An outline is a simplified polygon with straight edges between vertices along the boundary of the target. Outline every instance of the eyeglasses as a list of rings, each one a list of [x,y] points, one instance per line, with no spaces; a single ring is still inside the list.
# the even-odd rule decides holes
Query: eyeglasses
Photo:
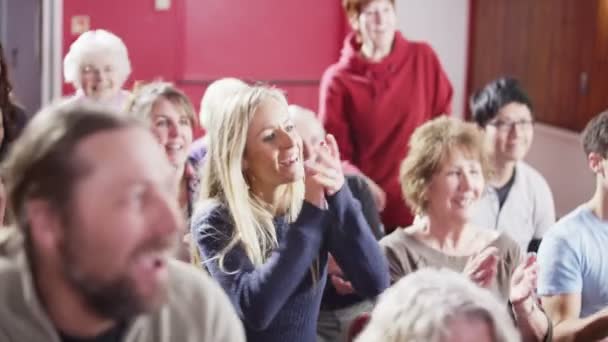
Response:
[[[114,71],[114,69],[111,65],[107,65],[102,68],[93,65],[87,64],[82,67],[81,70],[82,73],[87,74],[106,73],[110,73]]]
[[[504,132],[509,132],[516,127],[522,130],[528,130],[532,128],[534,121],[530,119],[522,119],[524,120],[512,121],[507,121],[497,120],[487,124],[493,126],[499,131]]]

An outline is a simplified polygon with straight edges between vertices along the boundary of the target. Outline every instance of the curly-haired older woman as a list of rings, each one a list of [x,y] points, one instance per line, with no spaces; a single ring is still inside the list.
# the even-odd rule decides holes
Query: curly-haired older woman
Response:
[[[540,308],[534,294],[538,270],[534,254],[524,258],[517,243],[504,233],[475,226],[470,223],[475,205],[483,192],[486,176],[489,172],[486,148],[482,132],[476,125],[452,118],[442,117],[425,123],[416,130],[410,139],[409,154],[402,163],[400,175],[403,194],[409,205],[426,218],[405,229],[395,231],[380,242],[389,262],[392,283],[421,268],[448,268],[465,274],[477,284],[490,290],[507,306],[508,302],[512,307],[513,315],[525,341],[540,341],[550,337],[548,319]]]
[[[99,29],[86,32],[79,36],[77,40],[73,42],[64,60],[64,77],[65,81],[72,84],[77,89],[73,99],[77,101],[87,100],[102,104],[118,111],[124,111],[129,97],[129,92],[122,88],[131,72],[131,66],[126,45],[118,36],[105,30]]]

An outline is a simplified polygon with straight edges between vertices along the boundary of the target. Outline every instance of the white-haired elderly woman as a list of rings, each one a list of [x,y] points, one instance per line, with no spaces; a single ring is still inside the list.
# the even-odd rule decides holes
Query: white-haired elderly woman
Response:
[[[388,260],[392,283],[421,268],[447,268],[463,273],[480,286],[488,288],[506,306],[511,304],[513,315],[524,341],[543,341],[551,338],[550,324],[547,317],[540,308],[534,294],[538,270],[535,255],[523,256],[517,243],[504,233],[471,224],[474,207],[484,189],[486,176],[489,172],[483,134],[475,125],[454,118],[440,117],[424,124],[416,129],[410,140],[408,155],[402,163],[400,177],[403,195],[415,212],[426,217],[405,229],[399,229],[382,239],[380,243]]]
[[[236,78],[227,77],[212,82],[207,88],[201,100],[199,115],[199,123],[205,131],[211,130],[211,119],[218,116],[222,111],[225,99],[235,92],[248,86],[246,83]],[[208,141],[208,133],[206,135],[194,141],[191,147],[189,158],[194,165],[201,165],[202,161],[206,154]]]
[[[360,342],[485,342],[520,342],[520,337],[505,307],[488,290],[478,287],[461,274],[447,269],[438,270],[427,268],[413,273],[403,278],[382,294],[371,315],[369,322],[355,341]]]
[[[188,154],[193,137],[193,128],[196,122],[196,117],[194,109],[188,97],[182,92],[171,84],[164,82],[153,82],[142,86],[135,92],[127,108],[129,114],[140,118],[149,125],[152,132],[165,152],[170,163],[175,168],[175,180],[178,187],[177,191],[178,201],[188,223],[193,211],[194,203],[198,196],[199,183],[198,171],[188,160]],[[188,247],[180,251],[180,259],[189,259]],[[184,228],[184,236],[189,232],[189,223]]]
[[[72,99],[76,101],[82,101],[87,100],[101,104],[117,111],[124,111],[129,97],[129,92],[122,88],[131,72],[131,66],[126,45],[118,36],[105,30],[99,29],[85,32],[74,41],[64,59],[64,77],[66,82],[70,83],[77,89]]]

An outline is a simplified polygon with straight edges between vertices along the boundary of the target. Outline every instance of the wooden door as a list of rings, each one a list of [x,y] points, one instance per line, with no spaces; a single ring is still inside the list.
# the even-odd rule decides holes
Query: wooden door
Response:
[[[607,87],[608,67],[606,60],[608,49],[607,0],[473,0],[471,8],[471,45],[467,91],[469,95],[484,84],[502,75],[514,76],[520,80],[533,101],[535,118],[539,121],[572,130],[581,130],[590,118],[608,105]]]

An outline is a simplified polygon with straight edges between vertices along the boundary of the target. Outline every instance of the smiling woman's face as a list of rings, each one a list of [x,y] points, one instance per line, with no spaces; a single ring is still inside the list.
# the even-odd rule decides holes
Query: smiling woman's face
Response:
[[[302,158],[302,142],[289,115],[287,106],[275,99],[269,98],[260,104],[254,114],[249,126],[243,162],[244,171],[252,186],[267,189],[299,180],[304,177],[304,170]]]
[[[86,59],[81,66],[80,73],[80,78],[81,88],[87,97],[97,100],[104,100],[109,99],[116,95],[121,86],[119,83],[115,64],[109,56],[109,54],[107,55],[100,54],[99,56],[94,56]]]

